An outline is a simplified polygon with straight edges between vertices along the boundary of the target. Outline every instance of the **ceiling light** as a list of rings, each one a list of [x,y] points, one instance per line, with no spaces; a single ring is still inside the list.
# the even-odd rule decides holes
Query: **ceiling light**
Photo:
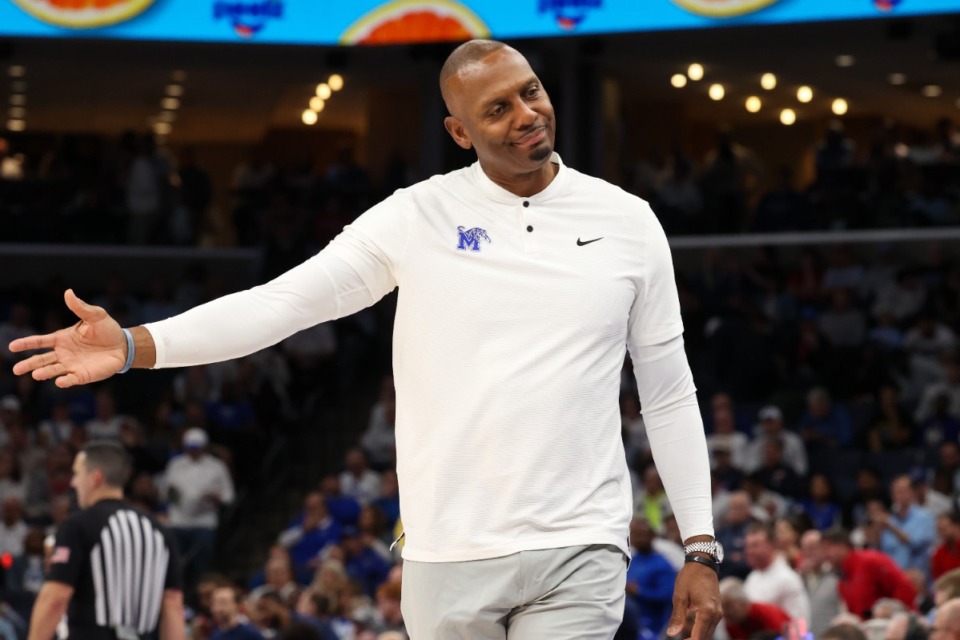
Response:
[[[174,70],[171,75],[172,80],[177,83],[181,83],[185,81],[187,76],[186,72],[183,70]]]
[[[310,110],[311,110],[317,113],[321,112],[325,107],[325,101],[318,96],[314,96],[314,97],[310,99],[309,104]]]
[[[838,98],[833,101],[831,107],[832,112],[836,115],[841,116],[846,114],[848,110],[848,104],[846,100],[842,98]]]
[[[709,87],[708,93],[709,97],[713,100],[718,101],[723,99],[725,95],[725,90],[722,84],[714,84]]]
[[[333,91],[339,91],[343,88],[344,84],[344,78],[339,74],[334,73],[330,76],[328,80],[328,84]]]
[[[893,73],[888,76],[888,80],[890,84],[899,86],[905,84],[907,79],[904,73]]]
[[[781,123],[787,126],[793,125],[796,121],[796,114],[793,110],[788,108],[781,111],[780,118]]]
[[[10,107],[8,110],[8,116],[12,119],[21,119],[25,118],[26,114],[26,109],[23,107]]]
[[[764,73],[761,77],[760,83],[762,88],[766,90],[770,90],[774,89],[777,85],[777,77],[772,73]]]
[[[318,118],[317,113],[311,109],[307,109],[302,112],[301,118],[303,123],[307,125],[313,125],[317,122]]]
[[[797,100],[802,103],[809,103],[813,98],[813,90],[808,86],[800,86],[797,91]]]
[[[11,131],[19,132],[25,130],[26,124],[24,120],[9,120],[7,123],[7,128]]]
[[[684,87],[687,83],[687,79],[685,75],[681,74],[674,74],[670,80],[672,86],[679,89]]]
[[[166,87],[166,95],[172,97],[176,97],[178,98],[182,96],[184,92],[183,86],[176,84],[171,84]]]
[[[759,112],[762,106],[761,100],[755,96],[751,96],[746,99],[745,104],[747,111],[751,113],[755,113]]]
[[[316,88],[316,95],[325,101],[331,97],[332,93],[331,87],[326,83],[320,83]]]
[[[25,66],[21,65],[11,65],[8,69],[8,73],[10,77],[23,77],[26,72]]]
[[[938,97],[942,95],[942,88],[938,85],[930,84],[932,85],[927,85],[922,88],[922,94],[926,97],[934,98]]]
[[[835,64],[839,67],[851,67],[855,65],[856,60],[854,56],[847,54],[839,55],[835,58]]]
[[[9,103],[14,106],[25,106],[27,101],[25,95],[19,94],[12,94],[9,98]]]
[[[180,105],[179,99],[171,97],[167,97],[169,98],[164,98],[161,102],[162,109],[167,110],[176,110]]]
[[[703,66],[698,63],[691,63],[688,68],[687,75],[689,79],[694,81],[698,81],[702,79],[704,75],[704,71]]]

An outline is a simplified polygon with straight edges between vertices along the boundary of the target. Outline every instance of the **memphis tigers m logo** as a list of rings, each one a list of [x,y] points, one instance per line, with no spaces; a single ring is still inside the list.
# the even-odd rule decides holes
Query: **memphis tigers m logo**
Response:
[[[481,228],[473,228],[468,230],[462,226],[458,226],[459,240],[457,249],[462,250],[470,250],[476,252],[480,251],[480,241],[482,240],[488,243],[493,243],[485,230]]]

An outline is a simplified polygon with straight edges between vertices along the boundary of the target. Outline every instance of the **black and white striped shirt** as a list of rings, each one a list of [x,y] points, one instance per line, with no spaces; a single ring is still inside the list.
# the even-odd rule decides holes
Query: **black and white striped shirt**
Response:
[[[50,580],[68,584],[75,589],[69,608],[67,627],[71,638],[117,637],[117,631],[122,635],[135,634],[139,637],[149,637],[155,633],[159,623],[164,590],[181,590],[180,565],[175,543],[169,532],[146,513],[120,500],[109,499],[100,501],[65,521],[58,530],[51,560]]]

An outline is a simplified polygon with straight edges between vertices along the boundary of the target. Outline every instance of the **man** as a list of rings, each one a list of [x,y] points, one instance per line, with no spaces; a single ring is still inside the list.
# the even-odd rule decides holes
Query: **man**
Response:
[[[764,487],[780,495],[796,499],[806,492],[805,483],[784,460],[784,442],[778,438],[768,438],[763,445],[761,466],[752,475],[758,478]]]
[[[215,627],[209,640],[263,640],[263,636],[254,626],[240,621],[237,591],[232,585],[222,585],[214,590],[212,598],[211,611]]]
[[[902,570],[918,569],[928,574],[931,549],[935,540],[936,527],[933,516],[925,509],[916,504],[916,498],[911,478],[905,474],[895,478],[891,483],[892,506],[889,513],[876,508],[871,512],[873,523],[881,529],[880,540],[880,549],[891,557]]]
[[[169,512],[169,525],[176,538],[182,554],[187,575],[195,579],[207,572],[213,558],[215,537],[219,521],[219,513],[221,506],[229,504],[234,500],[234,487],[229,471],[221,460],[205,452],[208,441],[207,432],[195,427],[187,430],[183,437],[184,454],[173,459],[168,463],[164,476]]]
[[[763,464],[764,445],[769,440],[780,440],[783,445],[783,462],[787,465],[799,476],[805,476],[808,469],[808,461],[805,447],[802,439],[798,434],[784,429],[783,416],[780,408],[774,405],[770,405],[761,409],[758,415],[759,422],[756,437],[749,445],[747,451],[747,471],[752,472],[758,470]]]
[[[913,610],[916,588],[900,568],[884,553],[874,550],[854,550],[851,545],[848,531],[841,529],[833,529],[823,534],[822,543],[825,558],[841,575],[838,591],[849,612],[859,616],[866,617],[877,600],[884,597],[896,598]]]
[[[752,569],[743,586],[748,598],[754,602],[774,604],[786,613],[795,621],[809,621],[811,613],[810,603],[800,576],[791,568],[775,546],[772,530],[769,526],[757,523],[748,528],[745,540],[745,552],[747,562]]]
[[[610,639],[623,614],[631,488],[622,444],[616,391],[627,345],[631,354],[648,436],[688,550],[688,562],[679,574],[668,635],[681,633],[689,611],[695,612],[694,637],[709,638],[721,616],[715,567],[720,551],[713,541],[708,458],[693,382],[683,349],[682,326],[670,252],[663,231],[647,203],[564,165],[554,150],[555,116],[549,98],[523,55],[500,42],[473,40],[455,49],[442,68],[440,85],[449,113],[444,126],[459,147],[477,150],[477,164],[403,189],[362,215],[318,255],[266,285],[208,303],[179,316],[124,333],[111,317],[67,292],[65,299],[82,321],[63,332],[13,341],[14,350],[53,349],[17,364],[14,370],[67,387],[108,377],[127,367],[152,368],[192,365],[238,357],[274,343],[303,328],[366,308],[399,286],[394,342],[397,457],[405,538],[402,612],[411,637]]]
[[[677,573],[666,558],[653,548],[655,533],[649,522],[641,517],[636,517],[631,521],[630,540],[634,551],[627,575],[627,593],[638,604],[640,628],[646,637],[659,638],[669,618],[673,587]]]
[[[752,506],[750,496],[744,491],[737,491],[729,495],[727,512],[716,533],[716,537],[724,546],[726,557],[724,562],[721,566],[721,576],[726,577],[731,576],[745,578],[751,569],[747,562],[745,551],[745,541],[748,528],[753,521],[751,510]]]
[[[825,560],[823,550],[820,530],[812,529],[805,532],[800,539],[800,548],[801,562],[800,573],[810,602],[811,616],[808,622],[810,631],[818,638],[831,625],[833,621],[843,610],[838,597],[838,579],[833,569]]]
[[[940,542],[933,551],[930,562],[930,574],[934,581],[948,572],[960,568],[960,512],[951,511],[940,516],[937,520],[937,531]]]
[[[90,442],[76,455],[72,484],[82,511],[67,519],[59,529],[51,555],[48,580],[40,590],[32,613],[29,640],[51,640],[64,614],[68,614],[66,625],[69,637],[87,640],[118,640],[147,637],[158,632],[161,640],[180,640],[186,638],[179,560],[172,536],[149,515],[122,501],[123,488],[130,471],[126,452],[115,442]]]
[[[949,600],[937,609],[934,619],[934,623],[930,635],[930,640],[957,640],[960,636],[960,598]]]
[[[737,578],[730,577],[723,579],[720,585],[721,600],[727,634],[733,640],[746,640],[753,637],[759,632],[770,632],[780,635],[784,628],[791,620],[790,616],[774,605],[756,602],[752,602],[746,594],[742,581]]]
[[[330,517],[322,494],[318,491],[308,493],[304,499],[303,511],[299,520],[280,534],[277,542],[290,550],[290,557],[295,568],[315,567],[318,555],[327,545],[338,543],[342,534],[340,525]]]

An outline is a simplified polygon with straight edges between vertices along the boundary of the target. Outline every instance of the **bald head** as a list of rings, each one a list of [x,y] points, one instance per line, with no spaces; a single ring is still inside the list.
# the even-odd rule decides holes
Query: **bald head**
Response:
[[[960,598],[955,598],[949,600],[937,608],[935,619],[935,626],[939,629],[949,629],[955,632],[960,631]]]
[[[455,115],[454,92],[450,82],[464,73],[468,73],[471,67],[478,65],[482,60],[491,54],[504,49],[512,49],[500,41],[475,39],[464,43],[457,47],[447,58],[440,72],[440,87],[443,99],[450,114]]]

